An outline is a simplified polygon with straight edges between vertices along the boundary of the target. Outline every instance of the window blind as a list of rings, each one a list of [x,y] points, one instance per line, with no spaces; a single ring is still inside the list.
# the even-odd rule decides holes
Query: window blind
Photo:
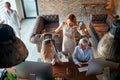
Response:
[[[2,20],[4,16],[4,14],[3,14],[5,11],[4,3],[9,0],[0,0],[0,20]]]

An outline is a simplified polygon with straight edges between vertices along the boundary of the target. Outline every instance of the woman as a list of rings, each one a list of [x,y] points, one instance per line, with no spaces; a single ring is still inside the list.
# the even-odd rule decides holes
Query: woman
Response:
[[[92,45],[89,39],[91,37],[87,29],[85,24],[82,22],[80,22],[79,25],[80,27],[77,29],[80,34],[80,36],[78,40],[77,38],[76,45],[78,45],[80,39],[85,38],[87,38],[89,40],[89,44],[88,44],[91,48]],[[81,24],[82,24],[82,25],[81,26]]]
[[[41,54],[41,58],[43,61],[44,62],[51,63],[55,64],[55,62],[59,62],[59,58],[58,60],[57,56],[56,52],[57,53],[54,46],[53,41],[54,40],[48,39],[44,40],[42,42]]]
[[[4,20],[3,21],[4,23],[9,25],[12,26],[12,27],[14,30],[17,37],[21,38],[20,31],[21,30],[19,17],[16,11],[12,9],[11,8],[11,4],[9,2],[5,2],[5,6],[6,10],[4,13]]]
[[[55,34],[58,33],[61,29],[63,32],[63,40],[62,47],[62,51],[69,53],[68,56],[72,56],[72,54],[76,45],[74,44],[76,44],[75,39],[75,34],[77,31],[78,26],[77,23],[76,18],[74,14],[68,14],[66,17],[66,22],[62,22],[58,28],[55,30],[51,32]]]

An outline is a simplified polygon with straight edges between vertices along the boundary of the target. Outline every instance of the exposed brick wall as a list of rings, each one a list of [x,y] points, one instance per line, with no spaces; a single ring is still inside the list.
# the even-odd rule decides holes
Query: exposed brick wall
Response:
[[[60,17],[65,17],[67,14],[72,13],[76,15],[77,17],[83,15],[85,15],[84,10],[83,12],[81,4],[86,3],[104,3],[107,1],[105,0],[38,0],[38,5],[39,15],[43,15],[44,13],[44,15],[49,14],[59,14]],[[96,7],[95,11],[96,9],[97,11],[95,12],[100,13],[104,13],[105,11],[105,9],[101,7]],[[88,7],[87,9],[89,13],[90,9],[90,8]]]

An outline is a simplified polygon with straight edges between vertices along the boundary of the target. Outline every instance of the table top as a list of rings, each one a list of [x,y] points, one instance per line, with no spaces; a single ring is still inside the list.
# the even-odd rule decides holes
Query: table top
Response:
[[[76,65],[72,62],[65,62],[60,64],[56,64],[52,67],[53,69],[53,73],[54,77],[60,77],[65,80],[97,80],[96,75],[88,76],[86,76],[86,72],[79,72],[78,70],[78,66]]]

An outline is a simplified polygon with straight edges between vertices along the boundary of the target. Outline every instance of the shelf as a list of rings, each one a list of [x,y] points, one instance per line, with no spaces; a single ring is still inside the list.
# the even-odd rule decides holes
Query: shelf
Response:
[[[107,6],[107,4],[105,3],[90,3],[86,4],[80,4],[83,6]]]

